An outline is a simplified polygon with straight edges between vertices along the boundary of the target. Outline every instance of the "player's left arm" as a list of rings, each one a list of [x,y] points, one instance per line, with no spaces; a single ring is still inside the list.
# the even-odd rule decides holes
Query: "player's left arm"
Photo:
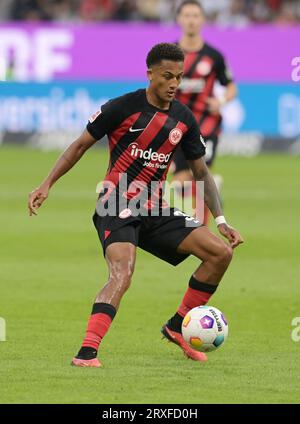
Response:
[[[236,84],[232,81],[227,84],[223,97],[222,97],[218,99],[220,104],[222,105],[227,103],[234,99],[237,95],[238,92]]]
[[[188,161],[194,176],[195,181],[204,181],[204,200],[206,204],[215,218],[223,216],[223,213],[220,200],[219,194],[213,178],[202,156],[201,158],[190,160]],[[239,244],[243,243],[243,239],[239,232],[225,222],[218,224],[218,229],[221,234],[228,239],[232,248],[236,248]]]
[[[236,97],[238,92],[236,84],[232,81],[233,82],[228,83],[224,92],[221,97],[209,97],[205,100],[211,113],[215,114],[219,114],[220,112],[221,107],[231,101]]]
[[[221,107],[234,99],[238,95],[238,90],[233,78],[232,74],[225,61],[224,57],[220,53],[216,62],[216,73],[217,79],[221,85],[225,87],[224,93],[219,97],[208,97],[207,102],[208,106],[211,112],[216,114],[220,113]]]

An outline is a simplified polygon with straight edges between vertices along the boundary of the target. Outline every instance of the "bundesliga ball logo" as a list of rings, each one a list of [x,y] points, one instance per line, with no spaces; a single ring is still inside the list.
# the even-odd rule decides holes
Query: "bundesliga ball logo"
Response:
[[[181,130],[179,128],[175,128],[171,130],[169,136],[169,140],[171,143],[171,144],[175,145],[179,143],[181,139],[183,134]]]

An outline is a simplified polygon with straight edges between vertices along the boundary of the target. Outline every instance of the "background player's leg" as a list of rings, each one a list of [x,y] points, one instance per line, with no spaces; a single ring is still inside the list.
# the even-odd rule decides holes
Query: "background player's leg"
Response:
[[[132,243],[112,243],[107,247],[105,256],[109,270],[109,278],[106,284],[97,295],[93,307],[91,316],[89,320],[85,337],[81,348],[76,358],[78,359],[89,360],[96,358],[99,346],[103,338],[107,332],[118,309],[121,300],[124,294],[129,287],[134,269],[136,254],[136,248]]]
[[[206,304],[212,295],[216,290],[232,258],[232,248],[220,238],[213,234],[207,227],[203,226],[192,231],[182,242],[178,248],[178,252],[192,254],[202,260],[202,264],[198,267],[190,279],[189,286],[175,315],[169,321],[167,325],[173,331],[181,332],[181,324],[184,317],[189,310],[197,306]]]

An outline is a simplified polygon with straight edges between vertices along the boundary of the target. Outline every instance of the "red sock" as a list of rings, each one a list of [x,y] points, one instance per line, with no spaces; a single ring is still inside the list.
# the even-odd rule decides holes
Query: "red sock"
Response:
[[[193,308],[199,306],[205,305],[216,290],[218,286],[200,282],[192,276],[189,282],[189,286],[179,307],[177,311],[173,317],[167,322],[167,326],[173,331],[181,333],[182,321],[186,314]]]
[[[192,276],[189,282],[189,286],[179,307],[177,313],[183,318],[193,307],[205,305],[216,290],[218,286],[200,282]]]
[[[109,328],[116,313],[116,309],[112,305],[104,303],[95,303],[93,306],[92,314],[89,320],[86,332],[86,335],[82,344],[82,347],[90,347],[98,350],[100,344],[103,338],[109,329]]]

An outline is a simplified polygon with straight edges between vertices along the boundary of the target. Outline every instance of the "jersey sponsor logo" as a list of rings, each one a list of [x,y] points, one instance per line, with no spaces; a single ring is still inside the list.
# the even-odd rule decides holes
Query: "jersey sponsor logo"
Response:
[[[183,134],[180,128],[175,128],[171,130],[169,134],[169,140],[171,144],[176,145],[180,142],[181,139]]]
[[[201,75],[206,76],[210,74],[212,70],[212,64],[210,58],[205,58],[200,61],[196,67],[196,71]]]
[[[99,110],[93,114],[89,119],[90,124],[91,123],[94,122],[97,117],[101,114],[101,110]]]
[[[144,131],[145,128],[133,129],[131,126],[129,129],[129,132],[133,132]]]
[[[127,208],[123,210],[119,213],[119,217],[122,219],[124,219],[130,217],[132,215],[132,211],[128,208]]]
[[[171,153],[167,154],[157,152],[152,150],[152,148],[145,150],[139,148],[137,143],[134,142],[129,145],[130,151],[131,156],[138,158],[144,159],[150,161],[162,163],[166,163],[170,160]]]
[[[205,84],[205,80],[201,78],[193,79],[192,77],[191,79],[187,78],[183,78],[183,79],[179,87],[179,90],[184,93],[199,93],[203,91]]]

